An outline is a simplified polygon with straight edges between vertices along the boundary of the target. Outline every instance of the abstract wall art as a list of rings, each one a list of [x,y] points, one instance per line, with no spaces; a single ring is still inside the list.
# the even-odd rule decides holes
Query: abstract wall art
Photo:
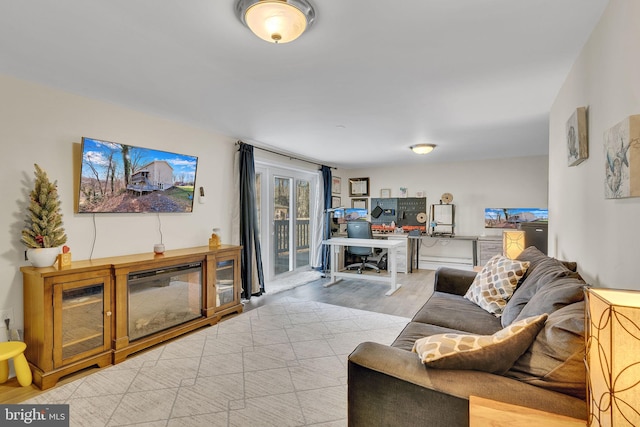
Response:
[[[605,193],[605,198],[610,199],[640,197],[640,115],[634,115],[628,117],[605,132],[604,137],[605,179],[604,183]]]
[[[566,124],[566,133],[568,160],[568,166],[575,166],[581,163],[588,158],[588,145],[587,122],[586,107],[581,107],[576,109]]]

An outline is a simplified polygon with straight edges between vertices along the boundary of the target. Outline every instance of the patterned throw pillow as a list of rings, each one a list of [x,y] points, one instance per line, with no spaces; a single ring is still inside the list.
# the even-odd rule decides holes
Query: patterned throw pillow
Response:
[[[547,318],[547,313],[518,321],[490,336],[481,335],[448,333],[434,335],[416,340],[412,351],[418,353],[423,364],[430,368],[476,370],[499,374],[505,374],[529,347],[543,327]]]
[[[501,255],[494,255],[490,260],[476,276],[470,287],[464,297],[469,300],[475,303],[490,313],[500,317],[507,302],[512,295],[521,277],[523,277],[529,266],[529,262],[523,261],[512,260]]]

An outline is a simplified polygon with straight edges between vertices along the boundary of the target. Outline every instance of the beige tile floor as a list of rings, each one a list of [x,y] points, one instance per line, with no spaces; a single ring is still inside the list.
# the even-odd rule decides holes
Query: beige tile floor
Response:
[[[407,322],[408,318],[289,297],[283,297],[215,325],[130,358],[121,363],[40,394],[24,403],[69,403],[72,426],[228,426],[346,426],[347,355],[362,341],[391,342]]]

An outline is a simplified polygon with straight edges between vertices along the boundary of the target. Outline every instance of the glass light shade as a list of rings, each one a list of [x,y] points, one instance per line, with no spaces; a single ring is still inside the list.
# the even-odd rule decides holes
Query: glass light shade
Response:
[[[247,9],[245,16],[245,20],[247,25],[256,36],[266,41],[274,43],[285,43],[293,41],[301,35],[305,30],[307,26],[307,20],[304,14],[298,9],[285,1],[279,0],[264,0],[256,3]]]
[[[640,292],[621,290],[588,288],[585,293],[587,305],[586,322],[586,353],[585,358],[588,374],[587,402],[589,407],[588,424],[592,426],[640,426],[640,339]]]
[[[435,148],[435,144],[418,144],[410,147],[410,148],[414,153],[421,154],[427,154],[431,152]]]
[[[521,230],[505,230],[503,233],[503,255],[511,259],[516,259],[524,249],[525,245],[525,232]]]

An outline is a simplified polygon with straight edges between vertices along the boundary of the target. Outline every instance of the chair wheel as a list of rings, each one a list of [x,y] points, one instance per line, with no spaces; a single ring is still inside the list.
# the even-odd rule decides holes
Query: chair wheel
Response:
[[[380,270],[376,270],[376,273],[380,273]]]
[[[357,273],[359,274],[362,274],[362,271],[360,270],[359,269]]]

